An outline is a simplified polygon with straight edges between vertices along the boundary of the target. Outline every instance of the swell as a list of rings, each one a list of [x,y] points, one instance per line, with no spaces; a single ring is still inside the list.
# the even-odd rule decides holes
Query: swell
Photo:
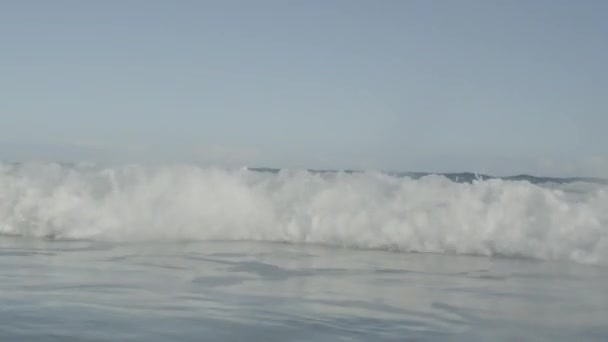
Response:
[[[443,176],[455,182],[463,183],[465,182],[470,183],[477,181],[496,179],[511,181],[526,181],[535,184],[544,184],[548,183],[561,184],[580,182],[608,185],[608,179],[593,177],[552,177],[536,176],[525,174],[521,174],[517,175],[500,177],[479,173],[468,172],[446,173],[414,172],[387,172],[387,174],[397,177],[405,177],[415,179],[419,179],[423,177],[435,175]],[[350,174],[361,173],[364,171],[356,170],[326,170],[308,169],[307,171],[311,173],[345,173]],[[249,168],[249,170],[257,172],[278,173],[283,169],[275,168],[259,167]]]

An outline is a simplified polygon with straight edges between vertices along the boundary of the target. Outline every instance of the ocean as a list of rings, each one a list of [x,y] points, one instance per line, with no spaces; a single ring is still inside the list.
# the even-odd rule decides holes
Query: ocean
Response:
[[[443,174],[294,170],[205,167],[194,165],[111,165],[44,163],[0,163],[0,341],[608,341],[608,184],[604,179],[534,177],[525,175],[500,178],[470,173]]]

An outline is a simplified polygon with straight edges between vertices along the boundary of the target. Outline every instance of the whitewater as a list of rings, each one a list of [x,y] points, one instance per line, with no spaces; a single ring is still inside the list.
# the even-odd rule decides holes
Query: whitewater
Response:
[[[608,187],[606,180],[520,176],[499,178],[478,174],[440,174],[233,168],[180,164],[164,165],[27,162],[0,164],[0,341],[148,341],[424,341],[428,342],[513,341],[607,341],[608,335]]]
[[[529,182],[497,179],[456,182],[442,175],[429,175],[417,178],[374,172],[314,172],[303,170],[252,171],[246,168],[231,169],[181,165],[148,166],[140,165],[101,166],[90,164],[26,163],[0,165],[0,234],[53,239],[86,239],[116,241],[191,240],[234,240],[320,244],[339,247],[389,250],[393,251],[530,258],[544,260],[565,260],[598,265],[608,264],[608,185],[587,182],[533,184]]]

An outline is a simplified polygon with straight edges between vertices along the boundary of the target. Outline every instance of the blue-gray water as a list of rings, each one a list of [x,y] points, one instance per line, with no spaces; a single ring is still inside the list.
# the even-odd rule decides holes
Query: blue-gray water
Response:
[[[195,165],[109,165],[42,163],[0,163],[0,341],[468,341],[608,341],[608,185],[603,179],[557,178],[522,176],[498,178],[471,173],[435,175],[370,172],[342,172],[203,167]]]
[[[0,341],[575,341],[608,341],[608,272],[606,268],[567,262],[553,262],[518,259],[407,253],[274,243],[236,242],[162,242],[118,243],[83,241],[49,241],[37,239],[3,237],[0,241]]]

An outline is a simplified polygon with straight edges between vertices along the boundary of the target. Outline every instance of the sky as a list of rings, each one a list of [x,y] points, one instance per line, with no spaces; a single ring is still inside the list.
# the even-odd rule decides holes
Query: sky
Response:
[[[5,1],[0,4],[0,159],[8,161],[35,160],[81,161],[188,162],[208,164],[343,169],[347,168],[437,172],[472,171],[496,174],[534,173],[569,176],[608,176],[608,1],[515,0],[511,1],[407,1],[373,0],[193,1],[119,0],[89,1],[20,1]]]

